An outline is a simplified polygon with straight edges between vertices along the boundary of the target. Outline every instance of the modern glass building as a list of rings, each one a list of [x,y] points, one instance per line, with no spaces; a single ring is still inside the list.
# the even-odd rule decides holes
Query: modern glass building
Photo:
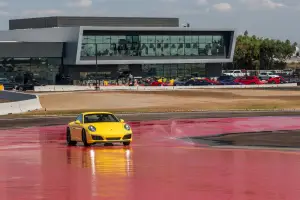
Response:
[[[18,77],[22,82],[22,74],[29,73],[42,83],[53,84],[61,81],[60,77],[69,77],[74,82],[95,77],[102,79],[116,79],[121,71],[130,71],[133,75],[142,77],[153,76],[171,77],[200,76],[214,77],[221,75],[222,63],[232,63],[236,39],[235,31],[231,29],[226,30],[220,29],[201,29],[186,27],[179,27],[179,18],[140,18],[86,17],[48,17],[44,18],[38,18],[10,20],[10,30],[0,32],[0,76]]]

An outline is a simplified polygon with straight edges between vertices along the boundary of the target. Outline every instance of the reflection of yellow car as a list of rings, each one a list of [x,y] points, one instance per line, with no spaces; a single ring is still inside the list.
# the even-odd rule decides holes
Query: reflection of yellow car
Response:
[[[118,119],[116,116],[111,113],[105,112],[85,112],[87,113],[82,113],[77,117],[75,121],[68,124],[67,131],[67,135],[66,137],[68,145],[73,146],[77,144],[77,142],[83,142],[85,146],[89,146],[96,143],[123,143],[124,147],[130,145],[132,138],[132,132],[131,127],[127,124],[122,119]]]

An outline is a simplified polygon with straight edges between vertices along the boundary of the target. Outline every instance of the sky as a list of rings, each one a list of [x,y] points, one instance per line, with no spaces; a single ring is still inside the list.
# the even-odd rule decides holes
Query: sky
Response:
[[[250,35],[254,34],[260,36],[284,40],[288,39],[299,44],[300,44],[300,27],[298,22],[300,21],[300,0],[184,0],[90,0],[0,0],[0,30],[4,30],[8,29],[8,19],[48,16],[120,16],[133,17],[137,16],[148,17],[175,17],[180,18],[180,24],[189,23],[194,28],[234,28],[238,33],[242,33],[247,29]]]

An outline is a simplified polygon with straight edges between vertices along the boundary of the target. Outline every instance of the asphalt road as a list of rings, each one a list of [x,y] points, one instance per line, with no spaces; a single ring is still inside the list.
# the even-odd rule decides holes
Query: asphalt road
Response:
[[[179,119],[186,119],[209,118],[218,118],[241,117],[246,117],[269,116],[300,116],[300,111],[275,111],[271,112],[261,111],[250,112],[242,111],[235,111],[233,112],[184,112],[178,113],[180,112],[174,113],[149,113],[119,114],[115,114],[120,118],[124,119],[126,121],[139,121],[156,120]],[[63,125],[75,120],[76,116],[41,116],[37,117],[17,118],[0,118],[0,129],[7,129],[15,127],[25,127],[40,126]]]

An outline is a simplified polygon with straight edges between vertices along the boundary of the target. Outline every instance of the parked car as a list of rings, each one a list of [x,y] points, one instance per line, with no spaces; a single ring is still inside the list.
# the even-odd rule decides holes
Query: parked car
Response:
[[[278,77],[280,76],[272,72],[263,72],[258,75],[259,79],[264,80],[268,80],[269,78],[273,78]]]
[[[13,90],[16,86],[17,84],[10,81],[6,78],[0,78],[0,84],[4,86],[4,90]]]
[[[151,83],[151,86],[166,86],[169,84],[162,82],[155,81]]]
[[[25,84],[21,84],[16,86],[16,90],[22,91],[33,90],[34,90],[34,86],[42,86],[42,84],[40,84],[40,83],[36,81],[31,81],[33,82],[29,82]]]
[[[286,83],[285,79],[283,77],[279,76],[280,77],[272,77],[268,79],[268,83],[271,84],[277,84]]]
[[[229,80],[225,80],[219,81],[219,83],[217,84],[222,85],[243,85],[243,83],[239,82],[234,79],[235,80],[231,80],[227,79]]]
[[[177,78],[176,80],[175,78],[174,85],[175,86],[184,86],[188,79],[186,78]]]
[[[244,70],[230,70],[222,74],[224,75],[237,77],[241,77],[249,75],[246,71],[245,73]]]
[[[214,83],[209,82],[205,80],[193,79],[188,81],[185,83],[185,86],[197,86],[210,85],[214,85]]]
[[[238,78],[237,78],[233,76],[228,76],[224,75],[226,76],[220,76],[218,79],[218,84],[221,85],[240,85],[242,84],[238,82]]]
[[[217,79],[218,81],[231,80],[235,80],[236,78],[236,77],[229,75],[224,75],[222,76],[221,76]]]
[[[243,77],[236,80],[237,82],[242,84],[249,85],[259,84],[263,84],[265,83],[258,78],[259,77],[253,76],[245,76],[247,77]]]
[[[212,79],[208,78],[205,78],[200,80],[205,80],[206,81],[214,84],[218,84],[218,81],[216,81]]]

